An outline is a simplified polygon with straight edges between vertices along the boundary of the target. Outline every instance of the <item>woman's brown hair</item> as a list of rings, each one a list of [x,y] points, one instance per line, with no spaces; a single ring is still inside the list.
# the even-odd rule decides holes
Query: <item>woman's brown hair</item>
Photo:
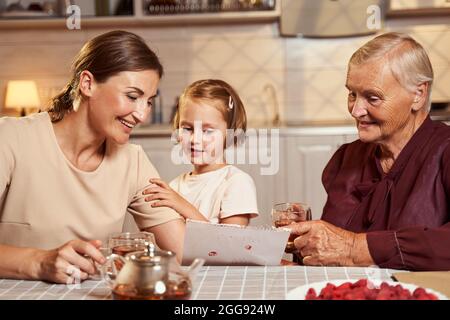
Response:
[[[86,70],[92,73],[96,81],[100,83],[104,83],[111,77],[123,71],[134,71],[153,70],[157,72],[160,78],[163,76],[163,68],[157,56],[147,45],[143,39],[136,34],[124,31],[113,31],[99,35],[87,42],[76,56],[72,64],[71,71],[71,79],[60,93],[52,99],[52,103],[48,111],[53,122],[61,121],[66,114],[74,110],[74,104],[81,99],[80,93],[78,88],[79,84],[80,74]]]

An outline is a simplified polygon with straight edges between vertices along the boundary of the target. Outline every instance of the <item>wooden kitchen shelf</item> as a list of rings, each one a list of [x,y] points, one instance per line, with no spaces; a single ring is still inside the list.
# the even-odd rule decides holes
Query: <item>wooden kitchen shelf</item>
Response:
[[[274,22],[278,21],[281,13],[279,1],[277,1],[274,10],[248,11],[223,12],[187,13],[180,14],[148,15],[137,8],[143,8],[136,5],[136,11],[134,15],[130,16],[115,16],[81,17],[81,30],[85,27],[91,28],[102,27],[122,27],[145,26],[168,26],[191,25],[231,24],[242,23],[253,23]],[[0,18],[0,29],[28,29],[33,28],[37,29],[56,28],[66,28],[66,18],[55,17],[53,18]]]

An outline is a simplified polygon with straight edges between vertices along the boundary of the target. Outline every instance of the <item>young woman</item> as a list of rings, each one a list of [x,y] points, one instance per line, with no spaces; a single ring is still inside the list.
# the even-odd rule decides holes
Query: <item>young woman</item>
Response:
[[[80,268],[82,280],[95,272],[91,259],[103,264],[104,260],[98,248],[110,233],[121,232],[126,211],[131,213],[140,229],[154,233],[159,246],[176,252],[181,259],[184,223],[179,214],[169,208],[154,208],[144,201],[143,191],[148,185],[148,179],[159,175],[140,146],[127,144],[133,128],[149,116],[152,98],[156,94],[163,69],[157,57],[139,36],[128,32],[114,31],[99,36],[86,43],[73,62],[71,79],[62,93],[55,97],[50,110],[23,118],[0,118],[0,278],[38,279],[61,283],[72,281],[69,271],[75,266]]]

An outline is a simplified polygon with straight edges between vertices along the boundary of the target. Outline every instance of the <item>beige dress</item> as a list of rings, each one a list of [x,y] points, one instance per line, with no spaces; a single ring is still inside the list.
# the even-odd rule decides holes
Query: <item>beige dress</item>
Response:
[[[159,175],[140,146],[130,144],[120,145],[108,142],[104,159],[95,171],[85,172],[78,169],[69,162],[58,145],[48,113],[41,113],[22,118],[0,118],[0,244],[47,249],[58,247],[68,241],[76,238],[88,240],[97,239],[105,241],[110,233],[121,232],[126,212],[132,214],[139,228],[145,228],[165,223],[172,220],[182,218],[170,208],[152,208],[149,203],[145,202],[141,192],[149,184],[148,179]]]

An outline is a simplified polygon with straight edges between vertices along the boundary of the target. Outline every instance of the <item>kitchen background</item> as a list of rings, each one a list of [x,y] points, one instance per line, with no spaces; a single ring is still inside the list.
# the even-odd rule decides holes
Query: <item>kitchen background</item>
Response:
[[[232,84],[241,95],[247,110],[250,126],[271,127],[278,113],[284,130],[280,134],[288,140],[281,147],[285,158],[281,159],[283,168],[279,176],[262,178],[254,170],[258,191],[271,184],[277,188],[260,195],[262,211],[267,215],[274,201],[303,200],[319,197],[313,201],[313,212],[319,218],[324,195],[320,185],[320,173],[330,156],[339,145],[357,137],[350,128],[335,134],[330,127],[351,125],[351,119],[347,111],[345,82],[347,62],[353,52],[375,35],[361,35],[357,28],[345,36],[325,38],[318,32],[315,37],[287,36],[280,27],[289,12],[289,2],[295,7],[303,2],[305,10],[297,13],[297,20],[311,18],[311,12],[329,15],[327,21],[366,21],[366,17],[355,16],[360,1],[340,1],[339,10],[324,10],[330,1],[296,0],[297,4],[290,1],[247,1],[248,6],[240,6],[241,12],[211,13],[195,13],[189,18],[186,14],[163,19],[159,16],[148,16],[149,1],[134,1],[135,17],[116,17],[81,17],[81,30],[68,30],[63,19],[28,20],[21,20],[6,13],[7,6],[18,1],[0,1],[0,7],[5,13],[0,19],[0,115],[15,115],[18,111],[4,108],[7,81],[27,79],[36,81],[42,105],[67,82],[71,60],[87,40],[97,35],[113,29],[129,30],[142,36],[159,55],[165,68],[165,75],[160,86],[163,123],[168,123],[177,98],[185,86],[196,80],[206,78],[220,78]],[[391,12],[382,20],[382,31],[399,31],[408,33],[423,45],[431,58],[435,73],[432,98],[434,102],[450,102],[450,5],[448,0],[426,1],[396,1],[390,2]],[[136,141],[146,145],[150,156],[164,178],[173,178],[174,170],[158,166],[158,149],[161,162],[167,161],[168,151],[161,151],[168,146],[164,130],[135,136]],[[288,162],[294,159],[283,148],[304,151],[305,145],[322,156],[319,160],[302,155],[315,169],[289,167]],[[76,1],[88,15],[94,15],[101,9],[94,1]],[[285,181],[297,171],[305,174],[293,178],[305,181],[302,186],[285,182],[282,187],[275,181]],[[311,179],[316,179],[317,192],[307,193]],[[32,3],[42,4],[46,1],[21,1],[21,5],[26,8]],[[293,139],[294,131],[310,129],[316,131],[303,131]],[[110,13],[116,7],[117,1],[109,3]],[[433,10],[419,9],[424,2]],[[259,12],[250,12],[252,2]],[[290,194],[292,188],[299,192]],[[374,4],[380,1],[367,1]],[[267,222],[267,217],[260,222]]]
[[[66,83],[71,60],[85,41],[103,32],[114,29],[126,29],[141,35],[158,54],[163,62],[166,73],[161,84],[164,123],[168,121],[176,98],[188,83],[203,78],[220,78],[230,82],[242,96],[248,111],[249,118],[255,125],[272,118],[275,110],[279,109],[281,119],[290,122],[349,120],[346,108],[346,91],[344,87],[347,61],[355,49],[374,36],[348,37],[331,39],[297,38],[280,37],[279,21],[262,23],[247,23],[244,16],[240,22],[224,24],[218,18],[205,25],[192,25],[174,22],[172,26],[155,26],[131,27],[124,25],[115,26],[113,20],[108,27],[85,27],[81,19],[81,30],[68,30],[62,26],[51,28],[36,27],[8,28],[6,24],[0,24],[0,111],[5,112],[1,105],[4,101],[5,88],[8,80],[17,79],[32,79],[36,81],[43,103]],[[433,101],[450,101],[450,38],[449,15],[433,17],[386,19],[383,31],[391,30],[407,32],[420,42],[429,53],[435,72],[435,84],[433,90]],[[334,19],[340,19],[347,12],[337,12]],[[319,11],[321,1],[310,1],[316,4]],[[24,6],[33,1],[22,1]]]

